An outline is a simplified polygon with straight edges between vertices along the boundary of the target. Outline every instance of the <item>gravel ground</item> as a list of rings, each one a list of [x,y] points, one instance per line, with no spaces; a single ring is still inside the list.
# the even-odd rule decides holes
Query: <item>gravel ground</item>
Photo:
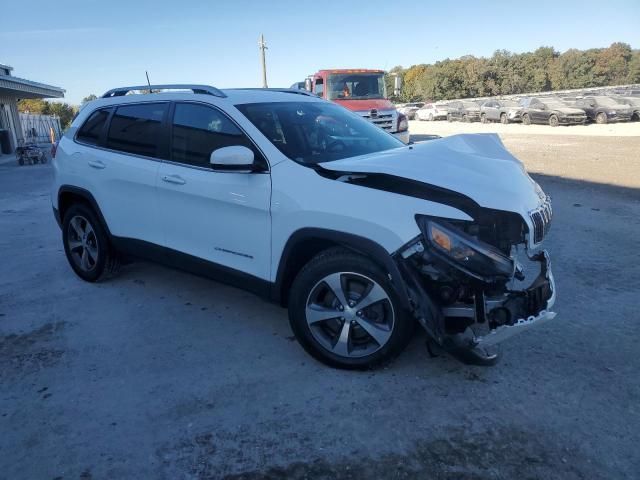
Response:
[[[66,262],[48,198],[51,165],[27,167],[0,166],[0,453],[0,479],[75,479],[130,478],[202,479],[314,478],[329,479],[390,478],[451,479],[635,479],[640,471],[640,401],[638,235],[640,231],[640,182],[637,138],[526,137],[520,130],[517,136],[503,135],[504,142],[523,160],[554,199],[555,221],[548,240],[559,290],[556,320],[509,341],[503,347],[503,361],[494,368],[467,367],[448,357],[429,358],[420,332],[402,356],[386,368],[366,373],[331,370],[308,357],[293,339],[284,310],[241,291],[155,265],[138,263],[126,267],[117,278],[103,284],[85,284],[74,276]]]

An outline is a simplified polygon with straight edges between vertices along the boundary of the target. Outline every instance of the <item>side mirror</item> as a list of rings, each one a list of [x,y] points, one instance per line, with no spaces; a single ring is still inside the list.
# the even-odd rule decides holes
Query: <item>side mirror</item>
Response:
[[[210,164],[214,170],[234,172],[243,173],[255,171],[254,164],[254,152],[245,146],[229,146],[217,149],[212,152],[210,156]]]

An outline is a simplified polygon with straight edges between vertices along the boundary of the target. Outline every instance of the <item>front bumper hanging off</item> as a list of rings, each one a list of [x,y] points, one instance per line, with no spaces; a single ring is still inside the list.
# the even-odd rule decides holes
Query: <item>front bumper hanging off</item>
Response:
[[[526,314],[507,325],[500,326],[492,330],[484,336],[476,338],[477,345],[481,347],[493,346],[534,326],[542,324],[555,318],[556,313],[550,310],[554,305],[556,298],[556,288],[553,274],[551,270],[549,257],[546,250],[531,258],[541,262],[541,272],[529,288],[521,292],[511,293],[501,304],[506,305],[514,298],[519,298],[523,300],[520,310]]]

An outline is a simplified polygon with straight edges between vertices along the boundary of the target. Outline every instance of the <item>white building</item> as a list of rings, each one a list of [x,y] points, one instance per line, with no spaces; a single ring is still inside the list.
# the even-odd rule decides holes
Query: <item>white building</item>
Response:
[[[6,65],[0,64],[0,131],[7,129],[9,140],[9,148],[12,152],[18,144],[24,137],[17,109],[17,101],[21,99],[38,98],[64,98],[65,89],[32,81],[16,77],[11,75],[12,67]],[[4,133],[0,132],[0,143]],[[2,148],[1,142],[0,144],[0,154]]]

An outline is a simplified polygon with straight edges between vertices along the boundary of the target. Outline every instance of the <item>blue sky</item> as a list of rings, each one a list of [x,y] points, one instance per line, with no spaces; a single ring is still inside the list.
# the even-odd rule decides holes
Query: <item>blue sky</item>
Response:
[[[397,65],[407,66],[466,55],[489,56],[498,48],[522,53],[547,44],[558,49],[604,47],[615,41],[627,42],[634,48],[640,48],[640,1],[540,1],[523,3],[512,1],[467,1],[445,2],[373,0],[312,2],[292,1],[139,1],[17,1],[1,0],[0,62],[14,66],[14,75],[63,87],[67,90],[66,100],[74,104],[90,93],[100,94],[112,87],[145,83],[145,69],[154,83],[204,83],[222,87],[260,86],[260,70],[257,44],[260,33],[264,33],[269,48],[267,55],[269,86],[288,86],[320,68],[356,67],[389,69]]]

